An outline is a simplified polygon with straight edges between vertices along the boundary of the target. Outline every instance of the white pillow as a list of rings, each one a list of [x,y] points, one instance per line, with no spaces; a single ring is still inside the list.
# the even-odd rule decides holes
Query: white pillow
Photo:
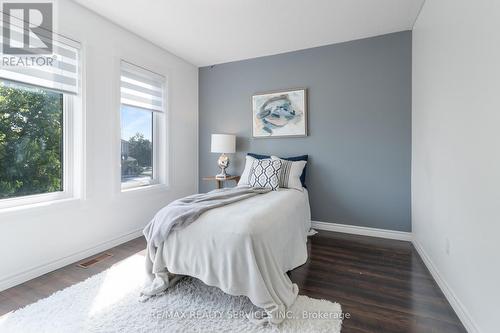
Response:
[[[286,188],[295,189],[303,191],[302,183],[301,182],[300,177],[304,168],[308,161],[292,161],[281,159],[275,156],[271,156],[271,160],[280,160],[282,164],[279,185],[280,188]]]
[[[257,160],[256,158],[247,155],[246,158],[246,160],[244,170],[242,174],[238,183],[238,186],[249,186],[249,176],[252,165],[255,160]]]
[[[249,185],[252,187],[267,188],[271,188],[273,191],[279,189],[279,183],[281,175],[281,168],[282,164],[281,160],[265,159],[258,160],[257,158],[252,164],[249,175]]]

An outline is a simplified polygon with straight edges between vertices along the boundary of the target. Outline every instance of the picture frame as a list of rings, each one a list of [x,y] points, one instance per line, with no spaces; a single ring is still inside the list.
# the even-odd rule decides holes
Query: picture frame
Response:
[[[257,93],[252,96],[252,136],[255,138],[272,138],[295,137],[307,137],[307,119],[308,117],[307,88],[295,88],[293,89],[279,90]]]

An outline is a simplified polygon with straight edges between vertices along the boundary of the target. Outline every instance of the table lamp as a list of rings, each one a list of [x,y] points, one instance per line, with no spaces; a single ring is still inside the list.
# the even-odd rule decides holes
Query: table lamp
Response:
[[[236,136],[229,134],[212,134],[211,139],[211,153],[222,153],[218,160],[218,165],[222,172],[216,175],[216,179],[224,179],[228,176],[226,173],[226,169],[229,164],[229,158],[226,154],[236,153]]]

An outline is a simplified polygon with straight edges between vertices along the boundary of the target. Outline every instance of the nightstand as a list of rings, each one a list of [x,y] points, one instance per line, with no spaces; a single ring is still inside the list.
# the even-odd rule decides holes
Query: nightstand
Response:
[[[240,178],[240,176],[228,176],[224,179],[218,179],[214,176],[209,176],[211,177],[203,177],[202,179],[206,181],[215,181],[216,183],[217,189],[219,189],[223,188],[223,185],[225,181],[233,181],[237,184],[239,182]]]

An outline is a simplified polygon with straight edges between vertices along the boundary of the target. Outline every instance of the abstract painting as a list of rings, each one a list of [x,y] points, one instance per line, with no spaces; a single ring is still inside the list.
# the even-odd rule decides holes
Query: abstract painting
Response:
[[[252,99],[253,109],[253,137],[275,137],[298,136],[307,136],[307,102],[306,89],[295,90],[279,91],[257,94],[253,95]]]

